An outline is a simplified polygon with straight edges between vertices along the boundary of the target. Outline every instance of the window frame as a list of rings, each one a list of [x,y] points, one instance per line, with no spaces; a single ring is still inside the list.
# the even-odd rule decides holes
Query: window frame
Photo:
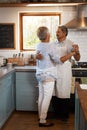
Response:
[[[59,16],[59,26],[61,23],[61,13],[57,12],[23,12],[19,14],[19,20],[20,18],[19,22],[20,21],[19,23],[20,27],[19,25],[20,29],[19,27],[20,35],[20,43],[19,41],[20,45],[20,51],[35,51],[35,49],[24,49],[23,46],[23,16]]]

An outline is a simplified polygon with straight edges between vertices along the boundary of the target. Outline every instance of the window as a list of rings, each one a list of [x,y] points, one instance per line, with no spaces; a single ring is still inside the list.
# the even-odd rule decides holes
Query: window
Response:
[[[24,51],[31,50],[31,51],[35,50],[36,45],[39,43],[39,40],[36,34],[37,28],[40,26],[47,26],[49,28],[51,35],[51,41],[55,39],[56,37],[56,30],[59,24],[60,24],[61,16],[60,14],[55,12],[56,13],[40,13],[36,12],[38,13],[20,13],[20,50],[26,50]]]

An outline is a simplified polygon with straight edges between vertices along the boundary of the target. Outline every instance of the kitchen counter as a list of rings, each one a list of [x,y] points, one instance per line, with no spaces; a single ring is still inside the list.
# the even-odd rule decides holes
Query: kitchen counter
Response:
[[[86,124],[87,126],[87,90],[83,89],[81,89],[79,84],[77,83],[76,82],[76,87],[79,101],[83,112]]]
[[[36,66],[17,66],[15,67],[14,67],[17,72],[19,71],[23,71],[21,72],[26,71],[24,72],[29,71],[36,71]]]
[[[21,71],[19,70],[24,71],[30,71],[34,70],[35,71],[36,70],[36,66],[17,66],[15,67],[16,71]],[[87,70],[87,68],[72,68],[72,70],[79,70],[77,71],[82,70]]]
[[[20,71],[24,72],[23,71],[25,72],[28,71],[30,72],[31,71],[35,71],[36,70],[36,66],[19,66],[13,67],[9,67],[5,66],[7,67],[1,67],[0,70],[0,78],[1,78],[9,73],[13,71],[18,71],[16,72]]]
[[[83,70],[87,70],[87,68],[72,68],[72,70],[79,70],[77,71]]]
[[[15,71],[15,70],[12,66],[12,68],[5,67],[1,67],[0,70],[0,80],[2,78],[9,73],[13,71]]]
[[[0,70],[0,78],[7,74],[8,73],[12,71],[15,71],[15,69],[18,73],[18,71],[22,71],[23,73],[23,71],[27,72],[30,71],[28,72],[32,71],[36,71],[36,66],[17,66],[10,68],[9,69],[6,65],[6,67],[1,67]],[[86,71],[87,69],[87,68],[72,68],[72,71]]]

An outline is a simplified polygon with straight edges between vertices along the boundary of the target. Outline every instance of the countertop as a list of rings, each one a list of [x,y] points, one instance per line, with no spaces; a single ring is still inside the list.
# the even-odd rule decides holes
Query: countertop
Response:
[[[16,72],[20,71],[24,72],[23,71],[27,72],[25,71],[36,71],[36,66],[17,66],[13,68],[17,71]]]
[[[17,66],[15,67],[16,71],[21,71],[19,70],[23,71],[26,70],[24,71],[28,70],[26,71],[30,70],[28,71],[36,70],[36,66]],[[79,70],[77,71],[82,70],[87,70],[87,68],[72,68],[72,70]]]
[[[79,70],[77,71],[83,70],[87,70],[87,68],[72,68],[72,70]]]
[[[14,71],[16,70],[12,67],[8,68],[9,67],[1,67],[0,70],[0,79],[7,75],[9,73],[13,71]]]
[[[80,85],[77,83],[76,82],[76,87],[78,95],[79,100],[84,114],[84,117],[87,125],[87,89],[81,89]]]
[[[24,72],[29,72],[27,71],[31,72],[35,72],[36,70],[36,66],[20,66],[10,67],[4,66],[6,67],[1,67],[0,70],[0,78],[1,78],[5,75],[12,71],[21,72],[19,71]],[[86,71],[87,69],[87,68],[72,68],[72,71],[75,71],[73,70],[77,71],[81,71],[82,70]]]
[[[1,67],[0,70],[0,79],[4,77],[2,76],[4,76],[13,71],[20,72],[20,71],[23,72],[29,72],[27,71],[31,72],[35,72],[36,70],[36,66],[20,66],[10,67],[4,66],[6,67]]]

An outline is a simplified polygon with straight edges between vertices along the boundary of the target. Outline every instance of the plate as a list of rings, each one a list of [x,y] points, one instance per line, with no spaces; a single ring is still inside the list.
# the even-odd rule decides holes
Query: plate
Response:
[[[81,89],[86,89],[87,91],[87,84],[80,84]]]

